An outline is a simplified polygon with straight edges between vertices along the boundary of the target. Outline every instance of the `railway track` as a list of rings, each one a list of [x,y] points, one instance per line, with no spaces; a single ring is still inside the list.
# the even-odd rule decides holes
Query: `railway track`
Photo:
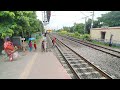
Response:
[[[51,39],[48,35],[48,40],[47,38],[49,45],[48,46],[53,48],[51,50],[55,55],[61,64],[65,69],[72,79],[77,79],[77,78],[70,69],[66,62],[65,61],[63,57],[59,51],[56,47],[52,47],[52,45]]]
[[[89,47],[102,52],[106,53],[115,57],[120,58],[120,51],[118,51],[111,49],[101,46],[97,45],[87,42],[86,42],[82,40],[71,37],[67,36],[63,36],[61,37],[65,37],[65,38],[73,41],[81,44]],[[61,36],[61,35],[60,34],[60,36]]]
[[[56,46],[59,51],[61,55],[64,59],[66,63],[74,75],[77,79],[112,79],[112,76],[109,75],[93,64],[91,63],[83,57],[77,53],[72,49],[67,46],[67,45],[63,43],[59,40],[57,38],[56,44],[57,44]]]

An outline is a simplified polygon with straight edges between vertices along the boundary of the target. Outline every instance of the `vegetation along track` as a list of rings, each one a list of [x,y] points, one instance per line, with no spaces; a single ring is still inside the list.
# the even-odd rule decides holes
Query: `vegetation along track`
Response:
[[[81,44],[87,46],[96,50],[98,50],[102,52],[106,53],[115,57],[120,58],[120,51],[118,51],[111,49],[101,46],[97,45],[87,42],[86,42],[82,40],[71,37],[67,36],[63,36],[61,37],[65,37],[65,38],[73,41]],[[60,34],[60,36],[61,36],[61,35]]]
[[[57,39],[56,46],[61,54],[62,54],[62,56],[68,65],[69,67],[77,78],[78,79],[112,79],[112,77],[100,69],[96,66],[91,63],[83,57],[70,48],[65,44],[61,42],[61,41]]]

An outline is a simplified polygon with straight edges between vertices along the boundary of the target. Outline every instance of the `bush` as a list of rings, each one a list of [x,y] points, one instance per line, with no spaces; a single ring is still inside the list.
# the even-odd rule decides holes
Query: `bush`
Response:
[[[58,33],[61,35],[65,35],[70,36],[76,38],[85,40],[89,41],[93,41],[90,39],[90,35],[89,34],[85,34],[83,35],[77,32],[73,33],[70,33],[66,31],[63,30]]]
[[[90,35],[88,34],[84,34],[82,38],[85,40],[89,40],[88,41],[90,40]]]
[[[74,36],[79,36],[81,35],[77,32],[73,33],[76,35]]]
[[[66,31],[63,31],[63,30],[58,33],[61,35],[65,35],[69,32]]]

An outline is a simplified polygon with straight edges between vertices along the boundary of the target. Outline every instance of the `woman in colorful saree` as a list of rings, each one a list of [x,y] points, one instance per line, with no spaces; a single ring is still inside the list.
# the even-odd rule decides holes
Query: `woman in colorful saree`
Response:
[[[9,61],[13,61],[13,56],[14,48],[13,44],[10,40],[10,38],[7,38],[4,43],[4,49],[7,54],[9,58]]]

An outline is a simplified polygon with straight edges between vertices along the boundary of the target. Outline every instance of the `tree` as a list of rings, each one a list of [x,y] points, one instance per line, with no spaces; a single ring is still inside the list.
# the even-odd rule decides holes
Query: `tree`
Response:
[[[41,21],[37,19],[37,16],[35,11],[14,11],[16,18],[15,16],[15,21],[17,25],[17,26],[14,30],[15,34],[13,35],[20,35],[24,37],[28,37],[29,36],[30,37],[32,33],[43,31],[44,28],[42,22]]]
[[[88,19],[87,23],[86,21],[86,29],[85,33],[89,34],[90,32],[92,20],[91,19]]]
[[[43,25],[41,21],[37,19],[37,16],[35,11],[0,11],[0,38],[3,42],[3,39],[7,36],[11,37],[13,36],[17,36],[15,35],[25,37],[31,36],[32,33],[41,32],[45,31],[44,30],[44,29]],[[1,46],[0,49],[1,51]]]
[[[91,25],[92,21],[93,20],[89,19],[88,20],[86,23],[86,33],[89,34],[90,34]],[[99,20],[94,20],[93,23],[93,28],[99,28],[103,25],[101,25]]]
[[[72,33],[77,32],[83,34],[84,32],[84,24],[82,23],[76,24],[78,23],[74,23],[74,26],[70,27],[65,27],[64,25],[63,30],[69,32],[74,32]]]
[[[72,27],[74,26],[70,27],[70,31],[71,33],[74,32],[74,27]]]
[[[102,25],[99,20],[95,20],[94,22],[93,20],[93,28],[100,28]]]
[[[15,15],[15,23],[17,24],[15,29],[14,30],[15,34],[13,35],[19,35],[23,37],[27,36],[26,35],[27,30],[28,31],[30,25],[29,20],[29,16],[28,18],[27,14],[32,12],[28,11],[30,12],[24,11],[14,11]]]
[[[13,12],[9,11],[0,11],[0,28],[1,38],[5,38],[7,36],[12,36],[13,32],[14,34],[13,28],[14,30],[15,25],[14,21],[15,15]]]
[[[64,25],[63,30],[64,30],[68,32],[70,32],[70,27],[65,27]]]
[[[82,23],[76,24],[75,22],[74,27],[74,32],[79,32],[77,33],[83,34],[84,32],[84,24]]]
[[[101,22],[103,22],[103,25],[106,26],[110,26],[111,27],[116,26],[120,26],[120,11],[112,11],[110,12],[106,13],[108,14],[102,14],[102,16],[97,19]]]

